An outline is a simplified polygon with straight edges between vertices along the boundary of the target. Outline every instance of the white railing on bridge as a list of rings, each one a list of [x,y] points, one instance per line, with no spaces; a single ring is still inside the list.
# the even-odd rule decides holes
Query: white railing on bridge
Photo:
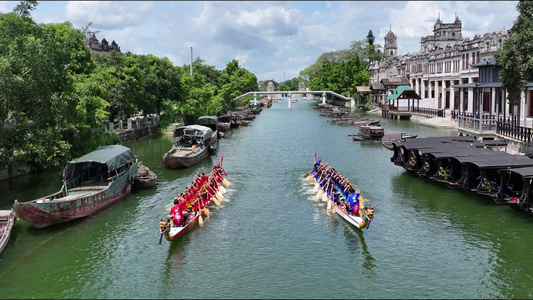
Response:
[[[331,91],[275,91],[271,92],[267,91],[255,91],[253,92],[248,92],[244,94],[233,99],[235,101],[250,95],[254,95],[254,100],[257,100],[257,95],[279,94],[288,94],[289,110],[291,107],[291,94],[322,94],[322,103],[326,104],[326,95],[329,94],[339,98],[346,101],[350,101],[350,108],[354,108],[355,102],[353,98],[347,97]]]

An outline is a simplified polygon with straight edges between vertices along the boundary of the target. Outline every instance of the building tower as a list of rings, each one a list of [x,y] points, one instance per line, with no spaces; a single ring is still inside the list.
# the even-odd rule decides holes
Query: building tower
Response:
[[[384,54],[386,58],[388,58],[393,57],[397,55],[397,37],[390,29],[389,31],[385,37],[384,48]]]

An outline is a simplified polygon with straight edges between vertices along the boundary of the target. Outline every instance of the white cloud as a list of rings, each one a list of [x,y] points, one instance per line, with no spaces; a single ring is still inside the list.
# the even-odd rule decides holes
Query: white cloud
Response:
[[[143,2],[136,3],[133,5],[127,2],[113,1],[69,1],[66,7],[66,17],[76,23],[86,24],[92,22],[95,28],[112,29],[118,27],[124,27],[142,24],[143,20],[146,15],[142,14],[150,10],[150,5]]]
[[[190,63],[190,47],[193,47],[194,60],[199,57],[207,64],[221,70],[233,59],[237,59],[241,65],[257,76],[260,81],[266,78],[280,81],[298,76],[299,72],[310,66],[325,52],[349,49],[351,42],[365,39],[369,30],[373,32],[376,44],[383,45],[383,38],[390,29],[398,36],[398,54],[420,51],[420,38],[433,34],[433,27],[438,17],[445,23],[453,22],[457,13],[463,25],[463,36],[468,37],[511,27],[518,14],[516,10],[517,1],[294,1],[130,1],[41,1],[32,15],[40,22],[57,22],[70,21],[78,29],[92,22],[91,30],[98,31],[97,38],[116,42],[124,53],[128,51],[139,54],[151,54],[161,57],[168,57],[170,61],[179,66]],[[16,2],[0,2],[0,10],[11,11]]]

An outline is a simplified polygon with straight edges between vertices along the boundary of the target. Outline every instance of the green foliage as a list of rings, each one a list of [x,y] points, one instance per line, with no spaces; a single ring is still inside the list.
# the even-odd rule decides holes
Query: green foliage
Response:
[[[524,0],[520,0],[517,6],[519,15],[512,28],[512,35],[504,44],[501,50],[496,55],[496,63],[501,67],[499,79],[502,83],[502,87],[507,90],[509,105],[519,105],[522,91],[526,82],[533,82],[533,2]]]
[[[280,85],[278,89],[280,91],[298,91],[299,87],[299,84],[304,81],[303,80],[301,77],[297,77],[287,80]]]
[[[69,156],[73,141],[69,139],[77,129],[76,108],[77,100],[71,96],[75,93],[76,77],[90,73],[95,66],[90,54],[83,44],[83,35],[80,31],[73,29],[71,24],[67,22],[59,24],[37,24],[26,14],[24,9],[33,7],[31,3],[21,3],[19,14],[12,13],[0,15],[0,31],[4,35],[0,41],[0,97],[1,101],[0,115],[2,126],[0,142],[2,151],[0,155],[0,164],[4,166],[9,163],[14,154],[23,154],[25,160],[44,167],[60,165]]]
[[[348,91],[352,94],[354,94],[357,86],[365,85],[368,84],[370,74],[367,71],[364,63],[359,58],[357,54],[347,61],[343,61],[339,63],[327,62],[323,63],[320,69],[313,75],[308,83],[308,87],[312,90],[329,90],[342,95]]]
[[[25,0],[21,2],[14,8],[13,12],[22,18],[31,18],[30,11],[34,10],[38,3],[36,0]]]

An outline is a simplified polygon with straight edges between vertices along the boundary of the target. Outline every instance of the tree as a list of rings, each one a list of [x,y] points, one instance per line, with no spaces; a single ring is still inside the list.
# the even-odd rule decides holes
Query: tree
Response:
[[[34,5],[30,2],[22,2],[13,13],[0,14],[0,31],[4,35],[0,42],[0,117],[2,124],[0,131],[0,148],[4,150],[0,154],[0,162],[3,166],[10,161],[14,154],[37,166],[58,166],[69,158],[73,128],[76,123],[72,109],[76,107],[77,100],[69,96],[74,92],[75,76],[90,73],[94,65],[90,54],[84,45],[82,34],[69,23],[37,25],[27,13]]]
[[[356,53],[365,64],[367,69],[368,69],[373,61],[380,61],[383,57],[380,50],[381,45],[373,45],[374,40],[373,35],[370,30],[366,40],[356,41],[352,41],[350,46],[350,50],[353,57]],[[369,42],[372,41],[372,43]]]
[[[145,80],[143,71],[139,65],[138,61],[131,52],[125,54],[113,50],[107,55],[96,55],[95,58],[99,65],[99,71],[108,75],[103,77],[107,79],[105,83],[106,91],[104,98],[110,105],[108,109],[110,113],[110,121],[114,120],[117,116],[124,117],[128,117],[136,114],[140,111],[139,104],[145,96],[144,94],[145,84]]]
[[[38,2],[34,0],[23,0],[25,1],[21,1],[14,9],[13,12],[22,18],[31,18],[30,10],[31,11],[35,9],[35,8],[38,4]]]
[[[526,82],[533,82],[533,2],[525,0],[520,0],[517,5],[519,15],[511,30],[512,34],[508,40],[506,40],[501,50],[496,55],[496,62],[501,68],[499,78],[503,88],[507,90],[509,105],[519,105],[522,91]]]
[[[369,30],[368,34],[367,35],[367,41],[368,45],[374,45],[375,38],[373,34],[372,30]]]
[[[257,88],[257,78],[254,74],[243,68],[239,67],[238,61],[234,59],[226,65],[226,68],[222,72],[220,79],[220,87],[219,94],[222,100],[222,109],[233,109],[235,106],[233,99],[241,95],[251,91],[255,91]]]

